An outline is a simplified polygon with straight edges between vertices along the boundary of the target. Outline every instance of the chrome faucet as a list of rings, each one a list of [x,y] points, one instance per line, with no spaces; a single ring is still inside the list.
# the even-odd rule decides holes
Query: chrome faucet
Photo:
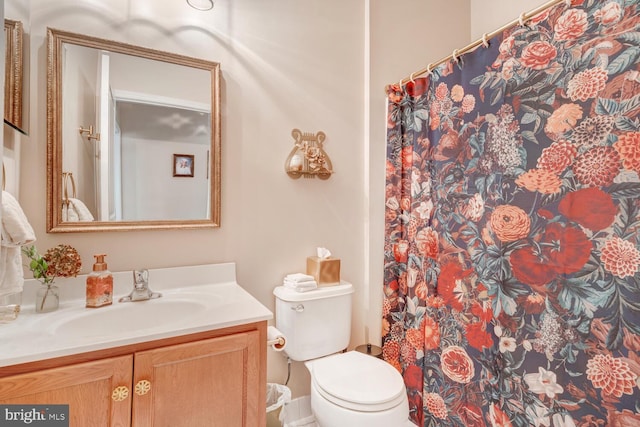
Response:
[[[149,275],[148,270],[144,269],[145,270],[134,270],[133,272],[134,288],[128,296],[123,297],[119,299],[119,302],[130,302],[143,301],[158,298],[162,296],[162,294],[157,292],[153,292],[149,289],[148,284],[148,277]]]

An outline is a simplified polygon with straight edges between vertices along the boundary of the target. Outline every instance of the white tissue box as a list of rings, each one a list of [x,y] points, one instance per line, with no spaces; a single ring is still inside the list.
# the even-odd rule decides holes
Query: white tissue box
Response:
[[[338,285],[340,282],[340,259],[336,258],[321,258],[317,256],[310,256],[312,257],[307,257],[306,274],[313,276],[319,286],[329,286]]]

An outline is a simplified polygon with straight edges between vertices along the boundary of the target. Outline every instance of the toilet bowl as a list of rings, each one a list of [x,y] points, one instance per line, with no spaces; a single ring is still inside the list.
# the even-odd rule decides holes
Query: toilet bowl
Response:
[[[384,361],[362,353],[353,351],[333,355],[311,361],[305,363],[311,375],[311,408],[320,427],[406,427],[409,412],[407,396],[402,377],[396,369]]]
[[[303,361],[311,374],[310,402],[312,411],[320,427],[405,427],[409,421],[409,406],[403,378],[395,368],[383,360],[356,351],[342,352],[350,342],[353,285],[343,282],[339,285],[301,292],[282,286],[274,288],[276,299],[276,326],[287,338],[287,346],[284,351],[292,361]]]

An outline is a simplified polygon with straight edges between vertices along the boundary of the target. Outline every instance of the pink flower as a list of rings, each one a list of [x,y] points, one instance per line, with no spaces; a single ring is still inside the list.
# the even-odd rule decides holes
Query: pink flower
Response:
[[[545,128],[546,132],[554,134],[560,134],[574,127],[579,119],[581,119],[583,114],[582,107],[576,104],[568,103],[567,104],[563,104],[556,109],[548,119]]]
[[[573,40],[584,34],[588,25],[587,13],[580,9],[569,9],[559,18],[554,27],[555,34],[554,38],[559,41]]]
[[[468,94],[463,97],[462,102],[462,111],[465,113],[470,113],[475,107],[475,98],[472,94]]]
[[[634,171],[640,175],[640,132],[629,132],[619,136],[618,141],[613,144],[613,146],[619,154],[622,160],[625,169]]]
[[[469,199],[465,205],[461,209],[461,213],[468,219],[473,222],[477,222],[484,216],[485,208],[484,201],[479,193],[475,193],[473,197]]]
[[[435,393],[427,393],[424,400],[427,410],[435,417],[441,419],[446,419],[448,412],[444,401],[442,397]]]
[[[419,231],[416,236],[415,241],[418,248],[423,255],[427,257],[435,259],[438,254],[438,235],[435,230],[431,227],[426,227]]]
[[[555,142],[548,147],[544,148],[541,155],[538,160],[537,165],[538,169],[543,169],[557,175],[561,174],[573,161],[577,155],[577,149],[569,141],[563,140]]]
[[[531,169],[519,176],[515,181],[518,186],[523,187],[532,192],[538,192],[544,194],[554,194],[560,191],[562,182],[558,176],[551,171],[543,169]]]
[[[584,102],[590,98],[595,98],[601,90],[605,88],[608,77],[608,72],[604,69],[599,67],[595,67],[581,72],[576,75],[569,81],[567,89],[567,94],[571,99],[573,101],[579,100]]]
[[[601,251],[601,259],[604,264],[605,269],[617,277],[624,278],[630,276],[634,276],[638,270],[640,263],[640,253],[633,243],[615,236],[606,241]]]
[[[530,220],[526,212],[517,206],[509,205],[498,205],[495,209],[490,218],[491,228],[500,241],[505,242],[510,242],[522,239],[526,237],[530,230]]]
[[[437,99],[441,101],[447,97],[449,93],[449,90],[447,86],[444,82],[442,82],[436,87],[435,94]]]
[[[444,374],[453,381],[460,383],[469,383],[475,374],[474,366],[472,360],[463,348],[458,346],[451,346],[442,351],[441,358],[441,366]]]
[[[515,43],[515,39],[513,36],[509,36],[502,41],[499,47],[499,51],[500,55],[506,56],[510,54],[512,51],[514,47]]]
[[[613,148],[609,146],[596,146],[577,157],[572,167],[573,172],[578,181],[584,185],[597,187],[600,186],[607,186],[612,184],[615,177],[619,174],[620,164],[620,157],[617,151]]]
[[[519,63],[515,58],[511,57],[512,58],[507,59],[503,64],[501,72],[502,77],[504,80],[508,80],[512,78],[514,74],[514,69]]]
[[[454,85],[451,91],[451,96],[452,100],[456,102],[460,102],[463,98],[464,94],[464,89],[461,85],[455,84],[457,85]]]
[[[622,11],[620,5],[616,2],[609,2],[604,6],[600,9],[595,12],[594,16],[595,22],[600,22],[604,25],[611,25],[616,23],[620,20],[622,16],[621,11]]]
[[[527,45],[522,52],[521,63],[525,66],[537,70],[545,69],[556,56],[557,52],[556,48],[548,42],[538,40]]]
[[[597,354],[587,362],[587,371],[586,369],[587,378],[592,381],[594,387],[602,389],[603,394],[609,396],[620,397],[624,394],[632,395],[637,376],[631,369],[627,363],[621,359],[615,358],[608,354]]]

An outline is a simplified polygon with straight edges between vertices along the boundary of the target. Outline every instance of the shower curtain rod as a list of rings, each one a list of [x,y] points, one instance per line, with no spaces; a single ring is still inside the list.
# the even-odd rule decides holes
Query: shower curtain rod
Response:
[[[478,39],[461,49],[454,50],[452,54],[439,60],[434,63],[430,63],[427,67],[413,73],[409,76],[404,78],[398,83],[400,87],[422,74],[429,73],[436,67],[454,58],[458,58],[465,53],[472,51],[477,47],[488,42],[488,40],[500,34],[504,31],[517,25],[525,25],[528,20],[558,4],[561,3],[571,4],[571,0],[552,0],[526,13],[524,11],[518,18],[490,33],[485,33],[482,38]]]

